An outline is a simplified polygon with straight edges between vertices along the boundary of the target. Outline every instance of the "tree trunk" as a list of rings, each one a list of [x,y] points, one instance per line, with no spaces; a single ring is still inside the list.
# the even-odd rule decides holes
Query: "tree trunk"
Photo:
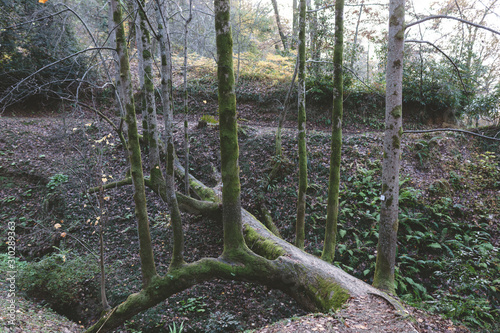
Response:
[[[298,6],[297,0],[293,0],[292,5],[292,43],[291,48],[294,49],[297,42],[298,24],[298,17],[299,15]]]
[[[162,10],[164,4],[157,1],[155,5],[156,16],[158,27],[158,37],[160,46],[161,58],[161,91],[165,129],[166,162],[165,191],[164,197],[170,210],[174,242],[170,267],[172,268],[179,267],[184,264],[183,253],[184,255],[184,240],[181,217],[177,198],[175,193],[174,164],[174,153],[175,151],[173,137],[173,121],[172,98],[172,65],[170,49],[170,42],[168,28],[168,23]],[[163,184],[155,184],[155,187],[161,187]]]
[[[296,235],[295,245],[300,249],[304,249],[305,227],[306,191],[307,189],[307,159],[306,136],[305,84],[305,29],[306,7],[306,0],[300,0],[299,34],[298,51],[299,55],[298,78],[298,133],[299,167],[299,183],[297,204]]]
[[[353,43],[352,50],[350,65],[350,69],[354,71],[354,64],[357,58],[357,44],[358,32],[362,14],[364,5],[364,1],[363,0],[360,6],[360,9],[356,26],[355,31],[354,39]]]
[[[233,252],[243,250],[246,246],[243,238],[241,220],[241,210],[239,168],[238,162],[239,152],[237,132],[237,123],[235,87],[233,67],[233,46],[230,23],[230,0],[214,0],[215,21],[218,67],[217,73],[218,81],[219,126],[221,154],[222,192],[223,213],[224,247],[223,255],[227,255]]]
[[[144,95],[144,106],[146,112],[143,112],[143,127],[146,123],[146,130],[143,136],[148,148],[149,165],[151,172],[159,171],[160,162],[159,145],[159,140],[157,126],[157,118],[153,77],[153,59],[151,39],[146,20],[145,4],[145,0],[140,0],[138,4],[139,23],[141,35],[140,42],[142,45],[142,54],[139,54],[139,58],[142,59],[144,85],[142,91]]]
[[[184,185],[185,185],[185,191],[186,195],[189,195],[189,143],[188,110],[188,101],[187,78],[187,62],[188,56],[187,47],[188,31],[188,26],[192,18],[192,5],[190,0],[189,3],[189,18],[185,19],[184,30],[184,61],[183,72],[184,100],[184,117],[185,115],[184,124],[184,158],[186,174]]]
[[[139,247],[143,283],[143,287],[149,284],[156,273],[149,229],[149,224],[147,212],[144,181],[139,138],[137,128],[137,123],[130,74],[130,67],[124,27],[122,20],[122,11],[120,5],[117,0],[111,0],[114,21],[117,26],[116,33],[116,44],[120,67],[120,79],[123,90],[124,105],[126,110],[126,120],[128,127],[128,136],[129,142],[128,146],[131,174],[134,186],[134,191],[135,213],[138,221]]]
[[[336,0],[335,5],[335,34],[334,57],[334,92],[334,96],[332,118],[332,130],[331,147],[330,168],[327,213],[324,247],[322,255],[322,259],[330,263],[333,262],[335,254],[339,200],[340,172],[342,140],[343,93],[343,24],[344,0]]]
[[[402,126],[402,85],[403,63],[404,33],[404,0],[391,0],[389,7],[389,25],[388,48],[386,75],[386,104],[384,150],[383,154],[382,175],[381,207],[379,235],[375,273],[373,285],[378,288],[394,293],[395,289],[394,280],[395,260],[397,243],[399,186],[399,173],[400,165]]]
[[[278,30],[283,46],[284,51],[288,51],[288,47],[287,38],[283,30],[281,23],[278,6],[277,1],[278,0],[271,0],[273,6],[276,22]]]

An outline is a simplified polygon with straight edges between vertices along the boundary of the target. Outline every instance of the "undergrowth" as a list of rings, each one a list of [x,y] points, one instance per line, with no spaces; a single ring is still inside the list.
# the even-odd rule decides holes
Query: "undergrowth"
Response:
[[[498,319],[500,315],[500,261],[498,239],[498,219],[500,215],[500,199],[497,194],[500,189],[500,172],[497,155],[492,152],[472,152],[468,158],[462,157],[448,158],[448,176],[432,181],[426,189],[409,177],[401,179],[399,227],[396,275],[397,293],[405,302],[463,323],[473,329],[494,331],[498,329]],[[375,268],[380,202],[380,185],[381,164],[377,153],[369,138],[352,138],[344,141],[340,202],[338,240],[335,265],[371,284]],[[309,155],[310,184],[308,192],[307,251],[317,255],[321,255],[325,219],[328,176],[324,156],[312,146]],[[413,156],[417,170],[427,170],[433,168],[429,164],[439,156],[439,138],[419,139],[407,156]],[[281,201],[275,195],[296,198],[294,190],[276,183],[272,189],[273,198],[269,203],[279,205]],[[326,144],[328,140],[310,136],[310,145]],[[293,240],[293,229],[284,227],[284,236]],[[270,211],[283,211],[283,207],[272,205]],[[293,220],[293,211],[287,217],[287,221]]]

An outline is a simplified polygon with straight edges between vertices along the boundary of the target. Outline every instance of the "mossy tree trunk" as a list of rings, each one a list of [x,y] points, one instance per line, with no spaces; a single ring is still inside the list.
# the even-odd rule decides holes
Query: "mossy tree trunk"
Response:
[[[138,4],[140,39],[142,54],[139,54],[139,58],[142,59],[144,82],[143,91],[145,104],[143,106],[146,112],[142,113],[144,118],[143,121],[143,137],[148,149],[149,166],[152,173],[159,172],[160,161],[159,146],[159,140],[157,126],[157,120],[154,85],[153,80],[153,58],[150,32],[147,26],[147,21],[145,9],[145,0],[140,0]]]
[[[120,3],[116,0],[111,0],[111,4],[113,13],[113,20],[117,27],[116,32],[116,44],[120,67],[120,79],[123,91],[123,102],[126,112],[126,120],[128,127],[128,148],[131,171],[131,176],[134,186],[134,194],[135,210],[138,226],[139,241],[142,276],[144,286],[148,285],[156,274],[154,259],[152,248],[147,211],[144,180],[138,131],[130,73],[129,59],[125,34],[125,30],[122,18],[122,11]]]
[[[296,233],[295,245],[300,249],[304,249],[305,229],[305,216],[306,202],[307,180],[307,159],[306,136],[305,83],[305,42],[306,0],[300,0],[299,31],[298,51],[299,55],[298,72],[298,142],[299,164],[299,180],[297,204]]]
[[[168,24],[165,13],[163,11],[164,6],[163,2],[157,1],[155,4],[156,18],[158,27],[158,31],[157,35],[160,46],[161,60],[161,95],[165,127],[166,165],[166,172],[164,184],[165,192],[164,198],[168,205],[171,217],[173,234],[173,249],[170,269],[182,266],[184,263],[184,237],[182,229],[182,222],[177,197],[175,192],[174,155],[175,149],[174,147],[173,134],[172,71],[171,47],[168,28]],[[162,189],[163,184],[159,183],[152,186]],[[153,180],[153,172],[151,177]]]
[[[221,158],[221,169],[223,186],[222,191],[223,215],[224,243],[224,255],[229,255],[233,252],[246,248],[242,233],[239,167],[238,161],[239,153],[237,130],[236,98],[235,93],[235,84],[233,66],[233,45],[230,22],[230,0],[214,0],[217,55],[217,61],[218,93]]]
[[[402,123],[402,85],[403,63],[404,33],[404,16],[405,0],[391,0],[389,7],[389,25],[388,48],[386,75],[386,106],[384,147],[382,168],[381,215],[380,213],[379,236],[375,273],[373,285],[377,288],[391,292],[395,292],[394,278],[398,223],[399,176],[401,149]]]
[[[344,0],[336,0],[335,5],[335,34],[334,57],[334,96],[332,118],[332,131],[331,146],[330,167],[326,225],[324,247],[322,255],[322,259],[330,263],[334,261],[336,242],[339,202],[340,171],[342,140],[343,93],[343,22]]]

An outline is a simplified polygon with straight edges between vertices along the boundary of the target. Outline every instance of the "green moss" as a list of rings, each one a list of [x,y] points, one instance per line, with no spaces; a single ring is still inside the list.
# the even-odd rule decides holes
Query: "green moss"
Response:
[[[400,147],[400,139],[398,135],[394,135],[392,138],[393,148],[395,149],[399,149]]]
[[[394,118],[398,118],[402,116],[402,107],[400,104],[392,109],[391,114]],[[399,65],[400,67],[400,63],[398,59]]]
[[[270,240],[265,238],[260,235],[252,228],[248,226],[245,226],[244,233],[246,242],[249,248],[256,253],[270,260],[274,260],[286,253],[285,250]]]
[[[392,205],[393,197],[391,197],[387,199],[387,207],[390,207]]]
[[[388,189],[388,185],[384,183],[382,186],[382,193],[385,193]]]
[[[338,284],[327,279],[322,278],[318,278],[314,285],[315,287],[311,286],[311,288],[314,292],[317,297],[316,298],[320,303],[316,305],[320,311],[324,312],[328,312],[332,309],[338,309],[349,299],[350,295],[347,291]]]

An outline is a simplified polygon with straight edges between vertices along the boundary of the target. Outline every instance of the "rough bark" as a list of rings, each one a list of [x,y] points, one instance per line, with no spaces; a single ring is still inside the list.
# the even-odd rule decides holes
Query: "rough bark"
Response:
[[[120,67],[120,79],[123,91],[123,96],[126,113],[126,120],[128,127],[128,148],[131,171],[131,176],[134,186],[134,192],[135,212],[138,224],[139,244],[143,285],[147,286],[156,274],[156,270],[154,262],[146,203],[144,180],[142,165],[141,154],[134,101],[132,90],[128,52],[126,43],[125,30],[122,18],[122,11],[120,5],[117,0],[111,0],[114,21],[117,26],[116,33],[116,44]]]
[[[335,254],[339,201],[340,172],[342,139],[343,94],[343,22],[344,0],[336,0],[335,5],[335,34],[334,57],[334,95],[332,117],[332,131],[331,146],[330,167],[326,225],[324,247],[322,255],[322,259],[328,262],[333,262]]]
[[[299,56],[298,77],[298,139],[299,161],[299,183],[297,203],[296,232],[296,236],[295,245],[302,250],[304,248],[305,228],[305,215],[306,201],[307,179],[307,159],[306,136],[306,121],[305,98],[305,29],[306,7],[306,0],[300,0],[299,34],[298,49]]]
[[[375,273],[373,285],[378,288],[391,292],[395,292],[394,277],[396,249],[397,245],[399,185],[399,176],[401,149],[402,123],[402,84],[403,62],[404,32],[404,0],[391,0],[389,7],[389,25],[388,48],[386,75],[386,104],[384,148],[382,167],[382,175],[381,208],[378,246]]]

